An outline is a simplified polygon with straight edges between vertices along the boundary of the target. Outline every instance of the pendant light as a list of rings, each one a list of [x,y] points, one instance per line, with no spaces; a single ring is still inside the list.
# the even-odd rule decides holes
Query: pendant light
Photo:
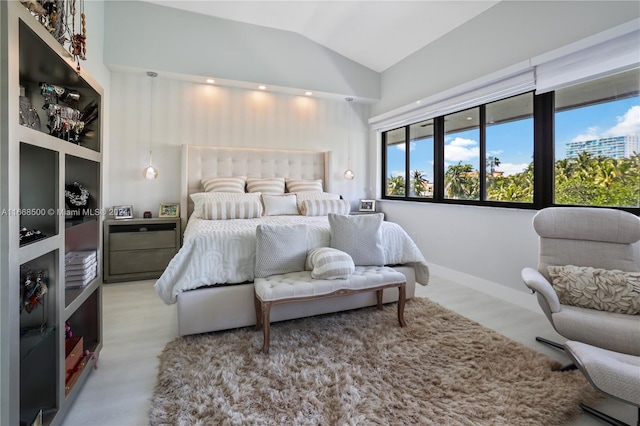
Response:
[[[152,143],[153,115],[153,105],[152,101],[153,91],[153,80],[151,80],[150,91],[150,106],[149,110],[150,114],[149,125],[149,165],[144,169],[142,173],[144,178],[151,180],[157,178],[158,174],[157,169],[152,166],[152,152],[151,147]],[[158,75],[156,72],[148,71],[147,74],[149,77],[154,78]]]
[[[343,174],[344,179],[350,180],[354,180],[355,175],[351,168],[350,155],[351,157],[351,107],[348,103],[348,167]],[[353,102],[353,97],[346,97],[345,100],[349,103]]]

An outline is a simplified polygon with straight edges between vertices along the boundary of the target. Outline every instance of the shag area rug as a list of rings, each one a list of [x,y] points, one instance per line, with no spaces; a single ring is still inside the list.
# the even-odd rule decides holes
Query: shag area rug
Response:
[[[398,327],[396,303],[387,305],[379,312],[375,307],[272,324],[270,354],[259,353],[262,345],[262,332],[254,331],[254,327],[178,338],[168,343],[160,357],[159,373],[150,411],[150,424],[155,425],[552,425],[565,424],[580,415],[579,402],[594,403],[599,397],[578,371],[559,372],[560,364],[553,360],[426,299],[414,298],[407,301],[405,313],[407,328]]]

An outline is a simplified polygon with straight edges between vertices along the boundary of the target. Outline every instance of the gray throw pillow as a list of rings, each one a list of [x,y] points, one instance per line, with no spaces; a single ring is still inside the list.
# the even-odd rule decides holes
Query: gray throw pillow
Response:
[[[374,214],[350,216],[333,214],[329,213],[328,216],[330,226],[331,240],[331,247],[343,251],[351,256],[355,265],[368,265],[383,266],[385,262],[384,250],[381,241],[380,227],[383,219],[383,214]]]
[[[256,248],[255,277],[262,278],[274,275],[298,271],[304,271],[307,252],[307,230],[306,225],[264,225],[262,224],[257,226],[256,237]]]

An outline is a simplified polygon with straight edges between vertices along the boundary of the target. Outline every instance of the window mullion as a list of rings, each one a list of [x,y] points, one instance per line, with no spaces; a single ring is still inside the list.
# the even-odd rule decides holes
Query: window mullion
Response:
[[[534,96],[534,204],[536,208],[543,208],[553,204],[555,160],[554,151],[554,111],[553,92]]]
[[[487,196],[486,193],[486,145],[486,118],[485,105],[481,105],[479,108],[479,141],[480,145],[479,154],[480,158],[479,171],[479,201],[486,201]]]
[[[405,128],[405,198],[409,198],[410,196],[411,183],[410,164],[410,144],[411,146],[410,139],[410,127],[408,124]]]
[[[444,122],[444,116],[440,116],[434,119],[434,188],[433,199],[436,201],[442,201],[444,198]]]

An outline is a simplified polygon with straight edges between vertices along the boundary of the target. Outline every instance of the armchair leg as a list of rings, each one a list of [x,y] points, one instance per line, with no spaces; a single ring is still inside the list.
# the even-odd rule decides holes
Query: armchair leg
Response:
[[[556,342],[541,337],[537,337],[534,339],[539,342],[556,349],[560,350],[564,352],[564,346]]]
[[[613,426],[629,426],[628,424],[612,417],[602,412],[581,403],[580,408],[586,413]],[[640,406],[638,409],[638,420],[637,425],[640,425]]]
[[[561,351],[565,352],[564,346],[556,342],[538,336],[534,339],[539,342],[544,344],[555,349],[561,350]],[[571,371],[577,369],[577,366],[573,363],[561,368],[560,371],[562,372]]]

